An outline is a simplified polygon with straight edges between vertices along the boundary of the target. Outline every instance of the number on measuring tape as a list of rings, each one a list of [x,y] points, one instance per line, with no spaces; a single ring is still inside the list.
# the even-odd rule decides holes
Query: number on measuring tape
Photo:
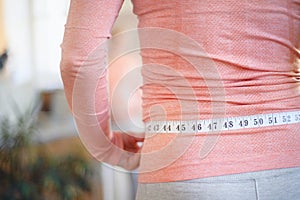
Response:
[[[202,124],[200,123],[196,124],[198,123],[192,125],[192,130],[195,131],[201,131],[202,129]]]

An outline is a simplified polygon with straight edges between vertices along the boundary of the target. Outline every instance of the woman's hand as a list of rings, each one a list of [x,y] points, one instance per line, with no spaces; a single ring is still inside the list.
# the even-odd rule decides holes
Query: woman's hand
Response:
[[[114,132],[112,142],[122,151],[122,155],[120,161],[118,165],[128,170],[132,170],[138,167],[139,165],[142,145],[141,144],[144,140],[144,135],[140,134],[130,133],[118,132]]]

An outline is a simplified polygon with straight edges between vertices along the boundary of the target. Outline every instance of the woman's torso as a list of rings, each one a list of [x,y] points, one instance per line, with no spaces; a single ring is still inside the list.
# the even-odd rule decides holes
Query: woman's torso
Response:
[[[141,50],[143,61],[143,117],[144,121],[193,120],[240,116],[288,111],[300,109],[300,103],[299,71],[297,67],[299,56],[300,14],[300,2],[295,0],[255,1],[194,1],[190,0],[178,1],[150,1],[132,0],[135,12],[139,19]],[[140,182],[161,182],[188,179],[272,168],[285,167],[300,165],[299,151],[300,137],[296,134],[300,124],[234,131],[230,134],[210,136],[204,135],[180,136],[172,134],[158,134],[149,136],[145,141],[141,166],[142,173],[140,177]],[[199,156],[200,149],[205,149],[205,156]],[[286,152],[291,152],[285,159],[281,160]]]

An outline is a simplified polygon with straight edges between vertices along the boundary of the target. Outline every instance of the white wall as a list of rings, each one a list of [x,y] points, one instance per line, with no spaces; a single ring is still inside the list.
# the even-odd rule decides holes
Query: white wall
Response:
[[[32,88],[33,69],[32,49],[30,23],[30,17],[29,0],[3,0],[3,15],[7,41],[6,40],[9,57],[4,73],[0,74],[0,115],[14,116],[14,111],[12,110],[13,104],[17,104],[21,111],[27,109],[33,98],[34,92]]]
[[[9,59],[7,64],[7,68],[9,79],[15,84],[21,84],[28,81],[32,78],[33,74],[32,46],[31,37],[31,32],[30,28],[31,26],[30,17],[30,13],[29,0],[4,0],[3,4],[4,8],[4,22],[6,30],[7,42],[9,53]]]
[[[62,88],[62,84],[59,71],[60,51],[60,44],[62,40],[64,28],[69,2],[69,0],[3,0],[3,13],[6,36],[7,36],[7,45],[9,57],[4,73],[0,74],[0,115],[13,115],[12,104],[13,100],[21,110],[26,110],[36,97],[39,90]]]
[[[4,0],[4,15],[9,53],[9,60],[7,64],[8,76],[9,80],[14,84],[22,84],[32,80],[38,89],[53,89],[62,88],[62,84],[59,71],[60,51],[60,45],[62,41],[64,26],[66,19],[69,2],[69,0]]]
[[[62,84],[60,76],[59,65],[61,56],[61,52],[60,45],[63,39],[64,27],[66,20],[67,13],[69,4],[69,0],[32,0],[33,13],[32,18],[32,25],[34,37],[33,40],[33,44],[34,64],[36,68],[36,79],[38,87],[44,89],[53,89],[62,88]]]

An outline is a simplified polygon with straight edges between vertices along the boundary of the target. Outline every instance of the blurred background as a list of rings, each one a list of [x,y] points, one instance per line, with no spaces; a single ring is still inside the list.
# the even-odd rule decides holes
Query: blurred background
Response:
[[[62,41],[70,0],[0,0],[0,127],[0,199],[102,199],[106,200],[115,199],[129,200],[134,199],[136,188],[136,173],[112,168],[96,161],[90,157],[78,138],[73,119],[69,111],[64,94],[59,68],[60,58],[60,45]],[[109,71],[110,90],[112,98],[111,106],[113,114],[112,125],[114,129],[137,131],[142,130],[143,126],[141,119],[141,92],[139,88],[142,81],[140,75],[141,60],[138,52],[133,52],[120,58],[111,64]],[[130,0],[125,0],[119,17],[113,29],[113,35],[118,34],[125,30],[134,29],[137,25],[137,18],[132,13],[132,6]],[[129,45],[137,40],[129,40],[123,41],[117,41],[119,45]]]

